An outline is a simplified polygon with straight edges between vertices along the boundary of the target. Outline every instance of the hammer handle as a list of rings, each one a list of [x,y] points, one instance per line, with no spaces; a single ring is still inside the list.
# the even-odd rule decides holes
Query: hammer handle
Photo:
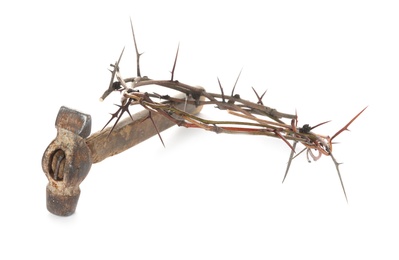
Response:
[[[149,118],[149,110],[144,110],[132,115],[133,120],[129,117],[121,120],[115,127],[110,134],[109,132],[112,127],[108,127],[102,131],[96,132],[86,139],[86,143],[91,151],[92,162],[95,163],[99,162],[109,157],[120,153],[140,143],[157,134],[157,132],[152,122]],[[174,122],[158,113],[152,113],[152,117],[159,132],[161,132],[176,124]],[[175,106],[180,109],[192,114],[197,114],[202,110],[202,106],[198,106],[187,104],[181,103],[177,103]],[[184,100],[186,96],[182,94],[175,97],[183,99]]]

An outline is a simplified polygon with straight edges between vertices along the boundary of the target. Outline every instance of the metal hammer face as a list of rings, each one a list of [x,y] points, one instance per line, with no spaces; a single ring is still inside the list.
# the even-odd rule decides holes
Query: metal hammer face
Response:
[[[80,184],[88,174],[92,164],[91,152],[86,143],[85,139],[90,135],[91,129],[91,116],[65,107],[61,107],[57,116],[55,125],[57,129],[57,135],[47,148],[43,155],[42,162],[42,167],[49,181],[46,189],[47,197],[47,208],[51,213],[61,216],[69,216],[75,212],[80,194]]]
[[[147,110],[140,111],[133,115],[133,120],[129,117],[122,120],[113,128],[109,127],[90,135],[91,129],[91,116],[65,107],[61,107],[57,116],[55,125],[57,129],[57,135],[47,148],[42,157],[42,167],[45,174],[49,181],[46,189],[47,193],[47,208],[51,213],[61,216],[67,216],[71,215],[75,212],[80,194],[80,190],[79,185],[86,177],[93,163],[97,163],[109,157],[120,153],[175,125],[175,123],[166,117],[157,113],[152,114]],[[191,104],[186,104],[182,102],[169,102],[174,106],[180,109],[184,109],[188,113],[197,114],[201,111],[202,107]],[[185,100],[185,94],[176,95],[176,99]]]

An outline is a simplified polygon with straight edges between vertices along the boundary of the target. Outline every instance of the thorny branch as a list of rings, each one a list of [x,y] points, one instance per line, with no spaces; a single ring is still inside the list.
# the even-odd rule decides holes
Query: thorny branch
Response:
[[[140,66],[140,57],[143,53],[139,53],[133,27],[132,21],[130,20],[133,39],[136,55],[137,77],[122,78],[119,65],[124,51],[123,49],[117,61],[112,66],[110,85],[99,100],[103,100],[113,91],[121,91],[121,104],[116,112],[111,114],[111,118],[103,129],[116,117],[116,121],[110,131],[111,133],[125,112],[132,118],[128,107],[135,105],[140,105],[150,111],[150,118],[163,145],[163,140],[151,116],[152,113],[158,113],[166,117],[179,126],[190,128],[198,128],[219,133],[259,135],[263,135],[278,138],[285,142],[291,151],[284,177],[283,182],[286,178],[293,159],[300,154],[305,151],[309,162],[311,157],[316,162],[322,155],[330,156],[335,165],[344,195],[348,202],[345,189],[339,168],[339,164],[332,154],[332,140],[349,127],[349,126],[367,107],[362,110],[343,127],[331,137],[314,133],[313,129],[328,122],[323,122],[311,128],[307,123],[301,127],[297,126],[298,120],[296,115],[284,113],[265,105],[262,100],[266,92],[261,95],[252,87],[258,101],[254,102],[241,98],[240,94],[233,94],[240,76],[240,72],[232,89],[231,95],[226,95],[218,77],[217,80],[221,93],[211,93],[202,88],[191,86],[174,79],[175,72],[179,50],[178,46],[172,68],[170,80],[155,80],[141,75]],[[174,103],[192,104],[196,106],[213,105],[220,110],[224,110],[242,120],[224,121],[207,119],[191,114],[172,105]],[[180,91],[186,95],[185,99],[175,98],[167,94],[163,95],[140,90],[152,85],[162,86],[166,90]],[[295,149],[299,142],[306,147],[297,154]]]

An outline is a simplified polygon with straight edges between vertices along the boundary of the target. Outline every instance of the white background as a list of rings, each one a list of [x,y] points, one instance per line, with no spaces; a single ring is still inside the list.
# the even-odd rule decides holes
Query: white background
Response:
[[[365,259],[398,259],[399,183],[397,161],[397,90],[399,82],[399,9],[395,1],[264,1],[243,1],[236,3],[224,1],[133,1],[71,2],[62,4],[51,1],[14,1],[0,4],[1,48],[1,170],[0,259],[7,259],[178,259]],[[178,42],[181,50],[174,78],[191,85],[200,85],[212,92],[218,92],[217,77],[221,80],[226,92],[230,92],[239,71],[243,69],[236,91],[243,97],[255,101],[252,86],[260,93],[267,89],[264,103],[286,113],[298,112],[300,124],[315,124],[328,120],[332,122],[317,129],[319,133],[333,135],[364,107],[369,107],[337,141],[333,154],[342,163],[341,172],[347,190],[349,205],[345,201],[333,163],[328,156],[309,164],[304,155],[295,159],[285,184],[281,183],[290,150],[281,140],[243,135],[219,135],[209,132],[175,127],[162,134],[166,147],[155,137],[121,154],[94,165],[81,186],[82,192],[76,213],[70,217],[57,217],[48,212],[45,205],[46,178],[41,167],[42,154],[57,133],[54,124],[60,106],[64,105],[90,114],[93,119],[92,133],[101,130],[119,99],[117,92],[101,104],[98,100],[110,81],[109,64],[115,62],[124,46],[126,50],[121,66],[124,77],[135,76],[135,58],[128,17],[133,20],[142,60],[142,74],[155,79],[168,79]],[[203,115],[212,116],[214,107],[204,109]]]

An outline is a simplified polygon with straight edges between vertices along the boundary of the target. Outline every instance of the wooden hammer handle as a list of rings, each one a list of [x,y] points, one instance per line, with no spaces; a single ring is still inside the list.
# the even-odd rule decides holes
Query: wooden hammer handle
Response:
[[[129,117],[126,118],[119,122],[110,134],[111,127],[107,127],[106,129],[95,133],[86,139],[86,143],[91,151],[92,162],[95,163],[99,162],[109,157],[120,153],[140,143],[157,134],[157,132],[152,122],[149,117],[149,110],[144,110],[132,115],[133,120]],[[176,124],[171,120],[157,113],[152,113],[151,115],[159,132],[161,132]],[[197,106],[183,103],[174,104],[176,107],[189,113],[193,114],[197,114],[202,110],[202,106]],[[181,94],[175,97],[185,100],[186,94]]]

